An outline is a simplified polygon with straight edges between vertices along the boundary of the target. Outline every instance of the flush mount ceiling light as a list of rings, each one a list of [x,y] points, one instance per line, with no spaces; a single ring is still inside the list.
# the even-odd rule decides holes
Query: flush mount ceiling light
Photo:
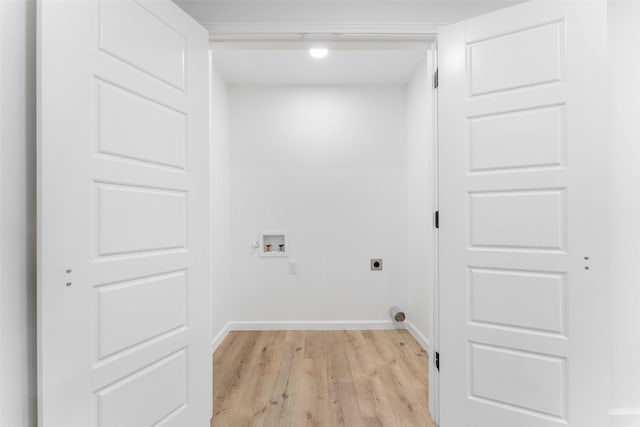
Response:
[[[320,59],[325,58],[328,54],[328,49],[326,48],[312,48],[308,50],[310,55],[311,56],[316,59]]]

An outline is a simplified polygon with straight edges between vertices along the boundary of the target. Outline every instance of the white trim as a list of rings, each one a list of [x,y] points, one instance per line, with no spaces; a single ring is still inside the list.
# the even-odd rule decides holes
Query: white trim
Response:
[[[407,323],[398,324],[390,320],[365,320],[363,321],[230,321],[218,332],[212,340],[212,352],[215,352],[220,345],[231,331],[257,331],[274,330],[278,331],[297,330],[379,330],[406,329]]]
[[[612,409],[609,411],[610,419],[610,427],[640,427],[640,408],[628,408],[626,409]]]
[[[276,34],[299,33],[362,33],[385,34],[417,34],[422,35],[431,34],[436,35],[442,24],[398,23],[393,24],[375,23],[320,24],[318,23],[287,23],[265,22],[261,23],[253,22],[212,22],[201,24],[210,32],[210,38],[214,39],[216,35],[233,34]]]
[[[440,323],[439,316],[440,312],[439,299],[440,288],[439,275],[439,265],[440,261],[439,252],[439,229],[434,229],[434,240],[432,243],[434,246],[434,270],[432,294],[432,320],[433,324],[432,333],[432,354],[439,350],[440,330]],[[440,174],[439,163],[439,126],[438,93],[437,88],[433,88],[432,92],[433,96],[433,116],[432,118],[434,127],[433,134],[433,167],[434,165],[433,205],[434,211],[439,211]],[[429,377],[429,409],[433,420],[438,426],[440,422],[439,408],[440,402],[440,374],[438,369],[431,369]],[[432,56],[432,76],[438,71],[438,40],[437,36],[430,52]],[[435,368],[435,363],[431,363],[430,368]]]
[[[4,83],[2,78],[6,53],[0,59],[0,242],[4,241],[3,238],[3,205],[3,190],[2,161],[4,156],[3,137],[4,123],[5,119],[3,115],[3,100],[5,99],[3,95]],[[2,291],[5,287],[3,283],[4,260],[3,256],[2,245],[0,245],[0,366],[4,366],[2,356],[5,343],[2,325],[3,325],[2,318],[4,313],[2,309],[3,304]],[[0,396],[6,396],[6,383],[3,376],[0,376]],[[0,401],[0,420],[2,420],[5,409],[6,398]],[[4,25],[3,21],[3,17],[8,15],[0,4],[0,29]],[[2,42],[3,42],[2,31],[0,31],[0,53],[3,49]]]
[[[366,321],[230,321],[218,332],[212,340],[212,351],[214,353],[231,331],[259,331],[274,330],[278,331],[297,330],[380,330],[403,329],[407,329],[407,323],[396,323],[390,320],[376,320]]]
[[[229,322],[230,330],[235,331],[258,330],[367,330],[404,328],[404,326],[397,324],[390,320],[364,320],[362,321],[233,321]]]
[[[411,321],[406,321],[406,328],[411,334],[421,345],[425,349],[430,356],[432,352],[431,345],[427,337],[420,331],[418,329]]]
[[[227,336],[231,330],[231,322],[227,322],[223,328],[216,334],[212,341],[212,353],[214,353]]]

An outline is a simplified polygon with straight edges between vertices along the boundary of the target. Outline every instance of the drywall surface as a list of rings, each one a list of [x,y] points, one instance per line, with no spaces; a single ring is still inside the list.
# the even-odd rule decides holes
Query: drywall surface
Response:
[[[234,321],[370,321],[389,320],[388,309],[393,304],[407,307],[407,252],[406,125],[406,91],[404,86],[243,86],[230,88],[231,186],[231,299]],[[260,257],[251,245],[263,230],[288,232],[290,259]],[[383,272],[370,272],[370,258],[383,258]],[[289,260],[296,260],[297,275],[289,274]]]
[[[36,133],[35,30],[36,14],[35,1],[0,1],[0,8],[0,426],[13,427],[30,427],[36,425],[36,276],[35,253],[35,219]]]
[[[211,146],[210,154],[211,204],[211,258],[212,338],[216,338],[230,319],[229,305],[230,283],[230,205],[229,182],[230,171],[229,166],[229,124],[227,86],[213,66],[211,70],[211,92],[210,105],[211,119],[210,124]]]
[[[638,51],[640,40],[640,3],[633,1],[610,1],[608,9],[611,106],[610,110],[611,124],[611,225],[611,283],[612,295],[611,394],[612,426],[640,426],[640,346],[639,330],[640,326],[640,311],[637,306],[640,299],[640,272],[637,267],[640,250],[640,170],[637,165],[640,158],[640,123],[637,118],[640,111],[640,58]]]
[[[396,28],[401,32],[409,32],[422,29],[427,25],[436,27],[444,24],[458,21],[523,2],[525,0],[441,0],[419,1],[406,0],[384,1],[369,0],[349,1],[297,1],[285,0],[235,1],[177,0],[177,4],[212,32],[258,32],[262,31],[285,32],[292,31],[311,32],[331,28],[348,31],[364,30],[374,32],[389,26]]]
[[[433,222],[435,183],[435,157],[433,111],[434,104],[432,82],[432,57],[430,54],[422,63],[415,73],[407,88],[407,150],[408,232],[408,318],[431,345],[433,341],[433,293],[435,277],[435,252],[434,235],[435,231]]]

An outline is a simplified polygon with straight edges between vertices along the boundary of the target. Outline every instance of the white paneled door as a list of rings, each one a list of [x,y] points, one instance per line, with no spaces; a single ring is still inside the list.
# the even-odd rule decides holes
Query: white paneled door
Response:
[[[76,1],[40,0],[39,9],[39,425],[45,427],[88,427],[207,426],[211,415],[211,371],[208,268],[208,37],[206,31],[169,0],[126,0]]]
[[[546,427],[550,426],[601,427],[608,425],[606,236],[605,157],[606,131],[606,3],[602,1],[533,1],[447,27],[439,34],[440,172],[440,426],[449,427]]]

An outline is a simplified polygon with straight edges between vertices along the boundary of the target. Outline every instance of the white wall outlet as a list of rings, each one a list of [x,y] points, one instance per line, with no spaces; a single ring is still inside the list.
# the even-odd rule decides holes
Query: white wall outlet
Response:
[[[288,264],[289,272],[290,275],[296,275],[297,273],[297,261],[295,260],[289,260]]]
[[[371,261],[371,271],[382,271],[383,269],[383,262],[382,258],[372,258]]]

